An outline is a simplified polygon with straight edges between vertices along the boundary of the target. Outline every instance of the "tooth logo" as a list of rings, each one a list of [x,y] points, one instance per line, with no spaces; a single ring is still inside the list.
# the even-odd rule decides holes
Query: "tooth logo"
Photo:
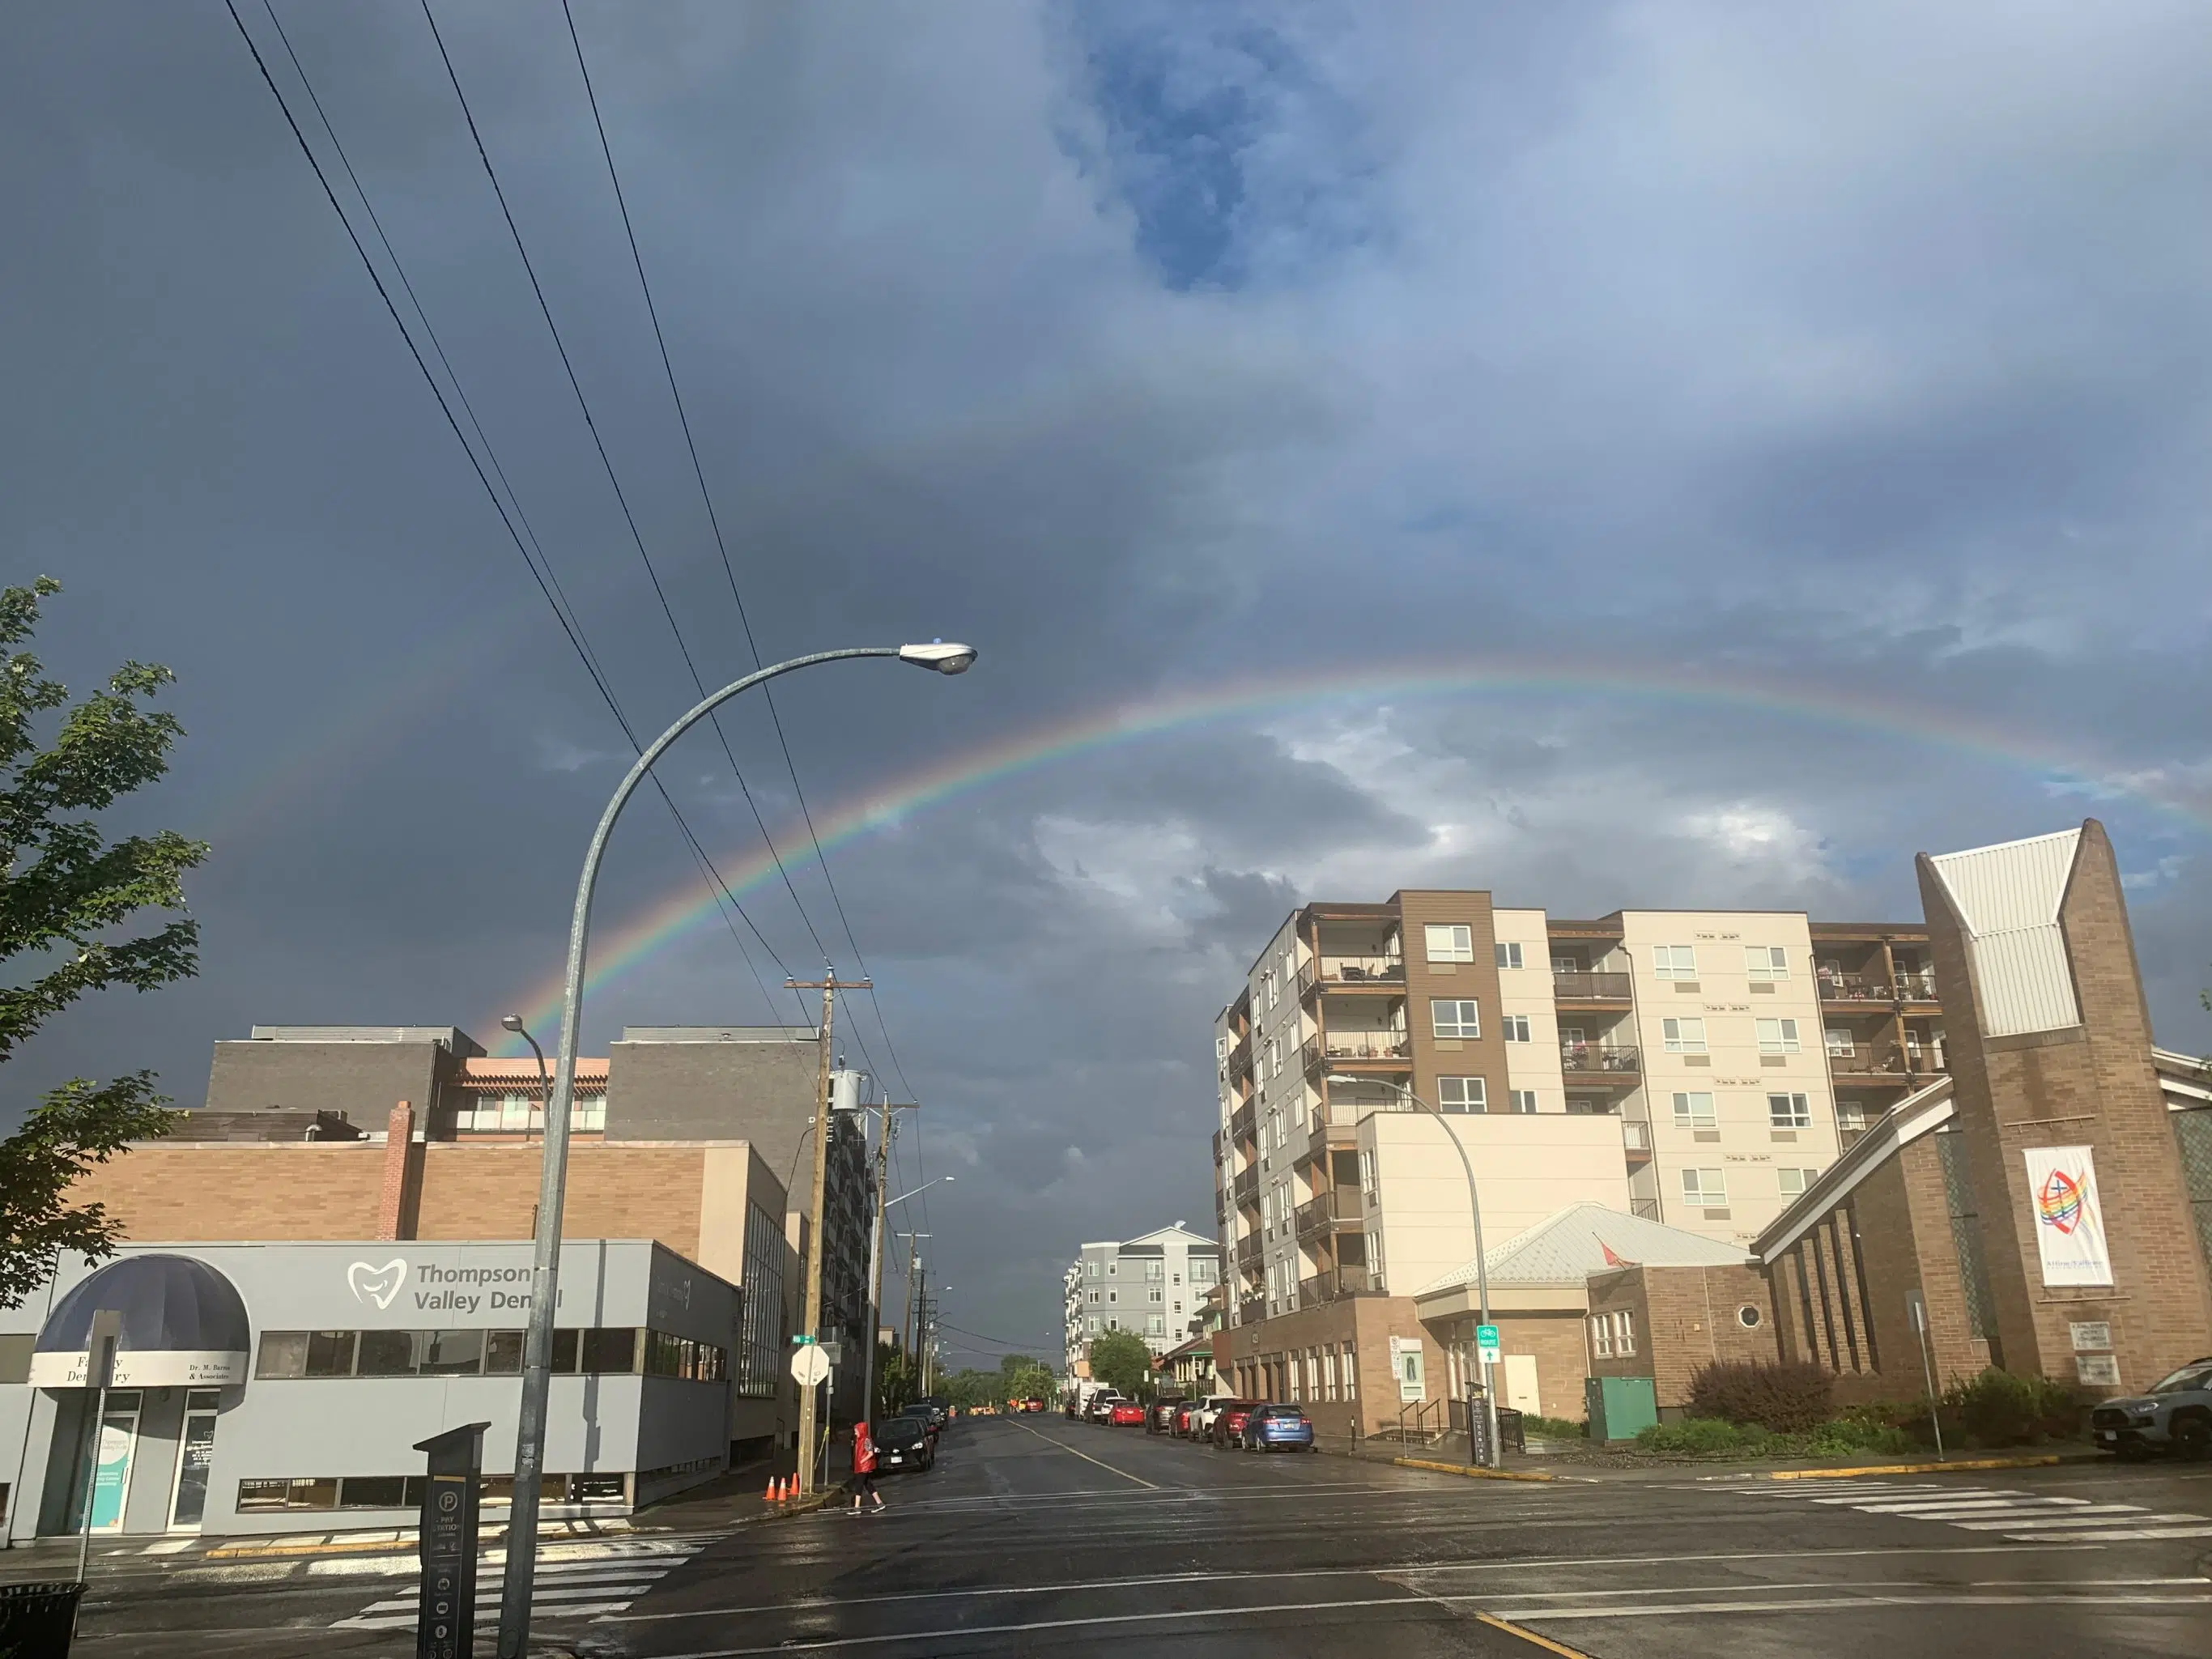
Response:
[[[395,1259],[380,1267],[357,1261],[350,1265],[348,1275],[349,1286],[358,1300],[365,1304],[372,1302],[379,1310],[388,1309],[404,1283],[407,1265],[403,1259]]]

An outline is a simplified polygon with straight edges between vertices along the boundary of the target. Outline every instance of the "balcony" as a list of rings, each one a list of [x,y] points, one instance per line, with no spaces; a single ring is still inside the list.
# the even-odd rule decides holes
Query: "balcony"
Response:
[[[1372,1287],[1368,1271],[1363,1267],[1344,1267],[1328,1271],[1299,1281],[1298,1302],[1301,1308],[1315,1307],[1349,1296],[1367,1293]]]
[[[1301,1242],[1334,1228],[1340,1221],[1358,1221],[1360,1213],[1357,1198],[1348,1194],[1340,1200],[1334,1190],[1319,1194],[1297,1208],[1295,1213],[1295,1233]]]
[[[1301,1048],[1304,1068],[1310,1076],[1337,1065],[1389,1064],[1410,1065],[1410,1039],[1404,1031],[1391,1030],[1366,1031],[1349,1030],[1328,1031],[1307,1039]]]
[[[1227,1055],[1227,1071],[1232,1083],[1247,1079],[1251,1076],[1253,1061],[1252,1048],[1249,1033],[1238,1037]]]
[[[1595,1076],[1626,1087],[1635,1087],[1640,1074],[1640,1050],[1635,1046],[1570,1043],[1562,1045],[1561,1056],[1562,1069],[1573,1081],[1586,1081]]]
[[[1555,1001],[1584,1004],[1615,1002],[1626,1005],[1631,1000],[1630,976],[1625,973],[1580,971],[1555,971],[1553,975]]]
[[[1238,1303],[1239,1323],[1244,1325],[1256,1324],[1266,1317],[1266,1297],[1262,1296],[1242,1297]]]
[[[1230,1136],[1231,1140],[1239,1142],[1255,1139],[1256,1133],[1256,1108],[1253,1102],[1248,1101],[1232,1114],[1230,1122]]]
[[[1655,1221],[1661,1219],[1659,1205],[1656,1200],[1633,1200],[1631,1205],[1631,1211],[1636,1217]]]
[[[1830,1071],[1838,1079],[1890,1081],[1901,1085],[1911,1080],[1929,1080],[1947,1072],[1940,1048],[1911,1054],[1893,1048],[1876,1051],[1870,1048],[1846,1053],[1829,1049],[1826,1056]]]
[[[1246,1169],[1235,1176],[1232,1188],[1234,1200],[1239,1206],[1254,1206],[1258,1203],[1259,1168],[1256,1164]]]
[[[1236,1247],[1236,1264],[1239,1269],[1257,1269],[1262,1263],[1264,1243],[1257,1233],[1249,1233],[1239,1240]]]
[[[1297,990],[1301,999],[1322,992],[1378,990],[1391,994],[1402,994],[1405,980],[1405,964],[1402,957],[1376,955],[1373,956],[1323,956],[1309,961],[1299,969]]]
[[[1650,1125],[1642,1120],[1622,1119],[1623,1146],[1629,1158],[1648,1160],[1653,1154],[1654,1150]]]

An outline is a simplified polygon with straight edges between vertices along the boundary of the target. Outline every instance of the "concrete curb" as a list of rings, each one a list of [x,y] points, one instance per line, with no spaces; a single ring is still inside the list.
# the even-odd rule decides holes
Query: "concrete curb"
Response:
[[[1779,1480],[1856,1477],[1862,1476],[1980,1471],[2054,1466],[2067,1461],[2057,1454],[1821,1468],[1766,1471],[1765,1478]]]
[[[1556,1477],[1546,1472],[1496,1469],[1425,1460],[1400,1457],[1390,1460],[1395,1466],[1474,1478],[1540,1483],[1551,1483]]]

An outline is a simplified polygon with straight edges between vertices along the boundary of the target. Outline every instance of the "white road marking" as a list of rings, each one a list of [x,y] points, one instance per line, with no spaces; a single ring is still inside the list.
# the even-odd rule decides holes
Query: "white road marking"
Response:
[[[1083,1459],[1149,1490],[1162,1490],[1158,1485],[1102,1461],[1030,1427],[1025,1423],[1016,1425],[1048,1444]]]
[[[568,1618],[622,1613],[669,1572],[703,1548],[702,1542],[658,1544],[640,1549],[640,1540],[626,1540],[616,1547],[592,1548],[592,1553],[547,1560],[550,1552],[540,1547],[541,1567],[534,1580],[532,1601],[534,1617]],[[332,1629],[410,1629],[416,1625],[420,1596],[413,1594],[374,1601],[351,1617],[333,1621]],[[506,1553],[501,1550],[479,1558],[477,1602],[479,1608],[496,1608],[501,1594],[499,1580]],[[410,1561],[405,1570],[411,1575],[416,1568]]]
[[[2212,1536],[2212,1518],[2189,1513],[2152,1514],[2143,1506],[2007,1489],[1969,1488],[1950,1490],[1917,1485],[1907,1488],[1870,1481],[1838,1492],[1832,1489],[1817,1495],[1799,1491],[1778,1492],[1742,1486],[1735,1490],[1785,1501],[1801,1500],[1816,1506],[1853,1509],[1864,1513],[1925,1521],[1979,1532],[1997,1532],[2013,1539],[2096,1544],[2104,1541]]]

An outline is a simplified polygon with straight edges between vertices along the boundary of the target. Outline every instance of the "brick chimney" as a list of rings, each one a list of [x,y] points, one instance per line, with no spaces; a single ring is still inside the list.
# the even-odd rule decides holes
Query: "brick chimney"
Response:
[[[389,1114],[383,1179],[379,1202],[378,1239],[398,1240],[411,1237],[415,1209],[413,1188],[417,1168],[413,1145],[414,1114],[410,1102],[398,1101]]]

